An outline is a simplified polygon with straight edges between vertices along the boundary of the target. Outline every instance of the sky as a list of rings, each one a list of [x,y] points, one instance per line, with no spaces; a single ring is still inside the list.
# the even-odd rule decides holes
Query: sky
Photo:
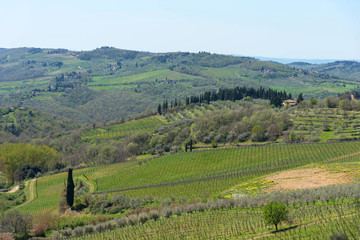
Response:
[[[103,46],[110,46],[123,49],[157,52],[183,51],[194,52],[203,51],[222,54],[237,54],[247,56],[258,56],[280,58],[311,59],[360,59],[360,1],[356,0],[222,0],[215,1],[209,0],[81,0],[0,0],[0,48],[32,47],[51,48],[64,48],[72,50],[90,50]]]

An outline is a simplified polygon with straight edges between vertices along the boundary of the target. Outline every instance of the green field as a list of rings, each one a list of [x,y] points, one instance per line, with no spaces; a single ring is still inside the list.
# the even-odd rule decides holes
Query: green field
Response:
[[[167,122],[164,117],[160,116],[151,116],[153,117],[142,118],[144,119],[133,120],[120,124],[110,126],[103,128],[98,128],[94,130],[85,132],[82,136],[84,140],[88,139],[101,138],[109,138],[122,137],[139,132],[147,132],[151,133],[153,130],[162,125],[167,124]]]
[[[93,77],[93,81],[87,84],[91,89],[99,89],[103,88],[107,90],[114,90],[118,89],[135,87],[141,84],[151,83],[157,81],[161,82],[170,80],[174,81],[188,80],[198,79],[199,77],[167,70],[159,70],[142,73],[132,75],[128,76],[119,77],[107,76],[99,76]]]
[[[356,155],[338,159],[336,158],[359,152],[360,142],[345,142],[343,143],[326,143],[290,145],[271,145],[252,147],[243,147],[175,154],[147,161],[141,160],[78,170],[74,173],[75,178],[85,174],[92,182],[96,183],[95,192],[99,193],[114,192],[124,193],[131,197],[151,196],[159,199],[173,197],[177,198],[184,197],[188,200],[206,198],[217,198],[218,194],[235,185],[256,177],[283,170],[302,166],[313,163],[322,163],[354,161],[358,161],[360,156]],[[38,189],[39,197],[21,209],[22,211],[33,212],[46,209],[56,209],[60,195],[66,177],[65,173],[40,178],[38,182]]]
[[[298,206],[290,209],[293,219],[292,224],[286,223],[280,227],[288,231],[271,234],[263,220],[261,209],[240,209],[222,210],[199,212],[189,214],[175,215],[168,218],[161,218],[156,221],[150,220],[143,224],[118,228],[114,230],[71,239],[168,239],[251,239],[255,237],[262,239],[328,239],[335,232],[346,232],[348,235],[353,234],[357,237],[357,228],[360,221],[359,215],[351,215],[357,212],[354,203],[342,203],[337,205],[323,204]],[[343,218],[337,219],[337,213],[341,210]]]

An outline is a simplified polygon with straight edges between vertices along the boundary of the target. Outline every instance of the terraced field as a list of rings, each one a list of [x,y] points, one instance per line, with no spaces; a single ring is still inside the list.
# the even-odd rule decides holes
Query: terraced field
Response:
[[[304,112],[300,110],[294,111],[292,114],[293,120],[295,124],[295,129],[299,134],[303,136],[307,139],[311,139],[312,135],[315,133],[320,136],[317,140],[323,141],[332,140],[352,140],[360,138],[360,112],[356,111],[349,111],[337,109],[312,109],[312,110]]]
[[[140,131],[147,132],[151,133],[153,130],[162,125],[167,124],[167,122],[165,118],[161,116],[153,116],[145,118],[142,119],[134,120],[121,124],[113,125],[108,127],[102,128],[98,128],[92,131],[85,132],[82,136],[83,139],[104,138],[108,138],[123,137]]]

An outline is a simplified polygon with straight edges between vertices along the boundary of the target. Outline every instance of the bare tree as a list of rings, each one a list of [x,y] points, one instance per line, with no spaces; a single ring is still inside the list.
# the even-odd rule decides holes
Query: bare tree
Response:
[[[16,234],[23,236],[26,239],[30,230],[32,226],[32,217],[31,215],[26,213],[24,214],[21,213],[17,210],[13,210],[5,215],[2,224],[2,228],[7,231]]]

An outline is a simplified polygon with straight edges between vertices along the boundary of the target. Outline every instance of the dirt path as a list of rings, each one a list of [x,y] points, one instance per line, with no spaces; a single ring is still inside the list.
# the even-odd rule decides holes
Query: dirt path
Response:
[[[94,184],[93,184],[89,181],[87,179],[83,178],[83,179],[86,183],[87,184],[88,184],[90,189],[89,190],[90,193],[93,193],[95,189]]]
[[[19,208],[20,207],[24,206],[28,204],[32,201],[33,201],[35,193],[34,195],[34,184],[37,179],[33,179],[28,181],[27,182],[31,181],[30,182],[29,188],[30,194],[28,201],[27,201],[20,205],[14,208],[15,209]]]
[[[310,223],[302,225],[295,226],[289,229],[280,230],[279,232],[273,233],[269,233],[247,239],[257,239],[266,237],[278,234],[279,233],[285,232],[291,230],[303,227],[305,227],[321,223],[329,221],[336,220],[342,218],[346,218],[351,217],[357,215],[358,215],[358,213],[354,213],[354,214],[347,215],[345,216],[341,216],[335,217],[328,219],[317,221]]]
[[[93,193],[95,188],[93,184],[91,182],[87,182],[88,185],[89,183],[90,189],[90,193]]]
[[[13,193],[19,190],[19,185],[16,186],[9,191],[5,193]]]

